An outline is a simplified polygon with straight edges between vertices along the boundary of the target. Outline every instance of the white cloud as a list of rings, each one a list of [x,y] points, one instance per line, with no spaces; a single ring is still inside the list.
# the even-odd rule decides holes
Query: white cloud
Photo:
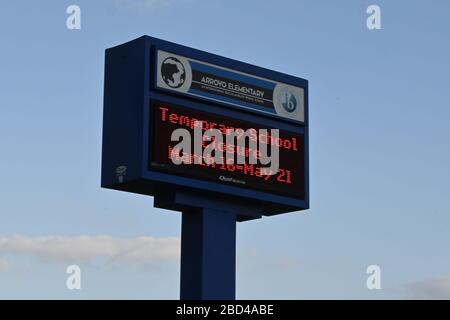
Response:
[[[168,237],[166,238],[142,237],[130,239],[116,238],[109,236],[77,236],[73,237],[63,236],[52,236],[30,237],[18,235],[7,237],[0,237],[0,254],[20,255],[31,256],[46,260],[58,261],[66,263],[83,262],[94,262],[100,260],[105,260],[111,262],[129,262],[136,263],[167,262],[178,261],[180,252],[180,242],[179,238]]]
[[[4,271],[8,271],[12,269],[13,268],[13,264],[10,262],[6,260],[0,259],[0,272]]]
[[[450,277],[442,277],[411,283],[406,286],[406,288],[411,298],[416,299],[450,299]]]

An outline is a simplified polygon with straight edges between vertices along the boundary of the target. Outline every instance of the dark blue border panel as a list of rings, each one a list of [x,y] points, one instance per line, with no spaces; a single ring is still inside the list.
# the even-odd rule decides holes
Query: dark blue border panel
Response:
[[[146,36],[106,50],[105,57],[105,75],[101,187],[154,196],[159,196],[178,190],[185,191],[208,197],[220,196],[227,201],[253,207],[262,214],[269,215],[307,209],[309,208],[308,90],[308,81],[303,79],[183,46]],[[229,185],[150,170],[148,166],[149,152],[153,147],[149,136],[151,120],[150,103],[154,100],[161,101],[200,110],[207,110],[216,114],[290,131],[304,134],[305,162],[305,199],[300,199]],[[225,106],[221,104],[172,93],[168,91],[156,88],[155,56],[157,48],[162,50],[205,62],[236,70],[260,77],[304,88],[305,98],[305,121],[300,123],[276,116],[237,107]]]

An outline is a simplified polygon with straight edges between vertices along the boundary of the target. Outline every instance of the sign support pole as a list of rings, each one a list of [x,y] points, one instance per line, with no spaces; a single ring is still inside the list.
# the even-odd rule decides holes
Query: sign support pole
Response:
[[[184,300],[235,300],[236,237],[236,214],[218,209],[206,208],[187,208],[182,211],[181,261],[180,298]]]
[[[183,190],[173,190],[161,188],[155,196],[154,207],[182,212],[180,300],[235,300],[236,264],[236,222],[262,218],[260,209],[250,205],[238,204],[229,198],[212,194],[207,195]]]

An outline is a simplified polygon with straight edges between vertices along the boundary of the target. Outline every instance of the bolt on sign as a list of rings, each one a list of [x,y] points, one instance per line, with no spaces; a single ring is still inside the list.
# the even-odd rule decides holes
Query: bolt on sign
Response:
[[[151,37],[146,36],[106,50],[102,164],[102,187],[148,195],[157,196],[171,190],[186,190],[194,194],[205,196],[220,196],[234,202],[257,208],[259,215],[271,215],[309,208],[308,133],[308,84],[307,80]]]

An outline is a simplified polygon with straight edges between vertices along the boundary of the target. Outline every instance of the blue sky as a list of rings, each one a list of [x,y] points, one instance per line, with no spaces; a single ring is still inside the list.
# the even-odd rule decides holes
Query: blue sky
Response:
[[[0,298],[179,298],[179,258],[180,214],[153,208],[153,198],[100,188],[100,173],[104,54],[105,49],[146,34],[308,79],[310,83],[310,151],[311,209],[304,213],[294,213],[238,224],[237,297],[243,299],[378,298],[450,298],[450,141],[450,89],[449,2],[445,0],[425,1],[277,1],[171,0],[25,1],[17,0],[0,3],[0,169]],[[67,291],[65,269],[68,264],[79,264],[82,269],[82,290]],[[366,8],[373,3],[381,7],[382,30],[369,31],[366,26]],[[66,25],[66,7],[72,4],[81,6],[82,30],[67,30]],[[373,263],[381,267],[381,290],[368,290],[366,268]]]

